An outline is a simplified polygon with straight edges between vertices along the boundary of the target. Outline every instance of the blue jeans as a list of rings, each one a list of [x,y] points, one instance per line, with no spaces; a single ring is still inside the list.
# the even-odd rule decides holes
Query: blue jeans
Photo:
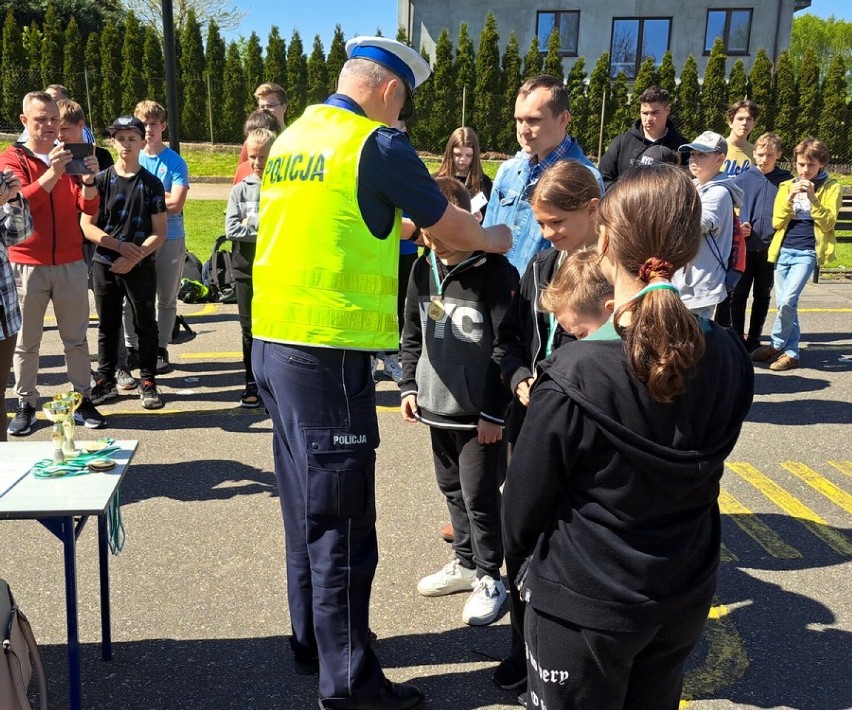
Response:
[[[812,250],[802,250],[782,248],[776,263],[774,280],[777,306],[778,310],[771,334],[772,347],[795,359],[799,359],[800,328],[797,309],[799,297],[814,270],[816,262],[816,252]]]

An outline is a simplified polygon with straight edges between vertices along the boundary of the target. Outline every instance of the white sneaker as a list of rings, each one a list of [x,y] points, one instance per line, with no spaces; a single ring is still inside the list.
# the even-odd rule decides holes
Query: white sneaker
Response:
[[[422,578],[417,585],[418,592],[424,596],[440,596],[472,589],[476,582],[476,570],[463,567],[458,559],[454,559],[436,573]]]
[[[392,379],[397,384],[402,380],[403,374],[401,367],[399,363],[397,354],[390,354],[385,356],[384,361],[384,373]]]
[[[462,621],[470,625],[488,625],[496,619],[506,598],[506,588],[502,581],[486,575],[477,580],[472,593],[465,604],[462,615]]]

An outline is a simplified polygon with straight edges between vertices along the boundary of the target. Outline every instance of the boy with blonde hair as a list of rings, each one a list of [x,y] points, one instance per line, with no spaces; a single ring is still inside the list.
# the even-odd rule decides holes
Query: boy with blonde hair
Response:
[[[551,282],[545,289],[540,299],[540,304],[543,310],[553,315],[564,330],[575,338],[595,340],[605,335],[600,329],[612,334],[611,318],[614,305],[614,289],[604,276],[600,268],[600,255],[597,247],[583,247],[568,254]]]

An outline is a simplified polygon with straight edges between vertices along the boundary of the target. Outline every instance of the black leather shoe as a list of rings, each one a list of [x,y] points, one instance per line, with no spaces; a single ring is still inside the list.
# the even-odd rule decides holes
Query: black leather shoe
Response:
[[[319,704],[320,710],[413,710],[421,707],[424,699],[421,691],[415,686],[410,684],[394,683],[386,680],[381,692],[377,698],[355,704],[339,704],[333,700],[326,701],[320,700]]]

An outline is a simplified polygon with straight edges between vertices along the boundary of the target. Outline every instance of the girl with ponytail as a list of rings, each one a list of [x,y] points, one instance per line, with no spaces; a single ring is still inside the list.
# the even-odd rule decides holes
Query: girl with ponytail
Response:
[[[673,165],[655,165],[628,171],[602,199],[598,213],[598,241],[602,271],[614,286],[615,310],[608,337],[565,343],[545,364],[530,397],[529,409],[510,463],[503,498],[505,554],[529,559],[516,581],[527,604],[525,631],[530,699],[537,695],[539,706],[580,710],[648,707],[658,710],[678,709],[685,660],[698,640],[715,592],[720,549],[719,486],[725,459],[736,443],[753,395],[753,372],[745,349],[735,334],[689,312],[671,281],[672,274],[695,258],[701,239],[701,203],[689,177]]]

